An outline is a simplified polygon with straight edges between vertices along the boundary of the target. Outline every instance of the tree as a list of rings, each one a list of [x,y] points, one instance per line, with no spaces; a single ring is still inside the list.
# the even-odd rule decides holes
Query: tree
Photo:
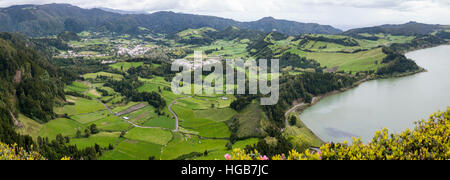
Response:
[[[109,144],[108,148],[109,150],[113,150],[114,148],[115,147],[111,144]]]
[[[124,138],[124,137],[126,133],[126,131],[121,131],[120,138]]]
[[[95,144],[94,147],[95,151],[101,155],[102,155],[102,150],[100,146],[101,145]]]
[[[99,131],[96,124],[92,124],[89,128],[90,132],[93,134],[98,134],[99,132]]]
[[[310,94],[306,94],[304,98],[305,103],[311,103],[312,101],[312,96]]]
[[[89,138],[91,134],[90,130],[89,129],[85,129],[85,138]]]
[[[232,148],[232,143],[230,142],[229,141],[226,145],[227,150],[231,150]]]
[[[291,126],[297,125],[296,124],[297,118],[294,116],[290,116],[289,122]]]
[[[77,130],[76,134],[76,138],[81,138],[82,136],[81,131],[79,130]]]
[[[230,142],[234,144],[235,142],[239,140],[238,136],[234,133],[232,134],[231,134],[230,138]]]

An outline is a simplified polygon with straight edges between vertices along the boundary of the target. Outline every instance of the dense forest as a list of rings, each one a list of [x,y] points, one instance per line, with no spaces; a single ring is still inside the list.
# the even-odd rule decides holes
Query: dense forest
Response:
[[[394,50],[393,48],[389,47],[384,47],[382,50],[387,56],[383,59],[381,63],[386,64],[388,65],[378,69],[377,74],[380,75],[386,75],[396,73],[400,73],[416,71],[420,69],[420,67],[412,60],[408,59],[402,54]]]
[[[73,74],[59,69],[44,59],[40,54],[31,48],[27,48],[32,42],[15,35],[16,34],[2,33],[0,36],[0,59],[2,59],[0,66],[0,71],[2,82],[1,88],[14,99],[17,99],[17,109],[26,115],[38,121],[46,122],[54,118],[53,106],[57,103],[58,99],[65,100],[64,91],[64,85],[74,80]]]

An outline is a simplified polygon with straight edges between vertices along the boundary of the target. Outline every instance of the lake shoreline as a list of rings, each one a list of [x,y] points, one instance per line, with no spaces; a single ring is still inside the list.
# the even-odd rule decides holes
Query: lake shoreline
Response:
[[[393,78],[398,78],[403,77],[410,76],[424,72],[428,71],[424,68],[420,67],[420,69],[419,70],[402,73],[399,73],[386,76],[370,76],[358,81],[351,86],[343,88],[320,95],[313,98],[311,103],[306,103],[304,104],[306,105],[297,107],[293,112],[297,114],[296,115],[301,124],[305,125],[306,128],[310,130],[312,132],[313,136],[319,139],[323,142],[325,143],[327,142],[322,139],[315,133],[309,128],[306,126],[304,122],[301,118],[302,113],[307,109],[311,107],[319,102],[325,98],[336,94],[342,93],[355,88],[364,83],[367,82],[374,80],[388,79]],[[406,52],[405,54],[411,52],[425,49],[434,48],[436,47],[448,45],[449,44],[443,44],[438,46],[428,47],[420,49],[415,49],[411,51]],[[297,105],[292,105],[291,108],[295,107]]]

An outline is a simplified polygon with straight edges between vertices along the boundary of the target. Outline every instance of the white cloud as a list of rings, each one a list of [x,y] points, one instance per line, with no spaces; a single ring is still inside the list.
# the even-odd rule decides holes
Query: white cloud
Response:
[[[441,24],[450,24],[450,0],[162,0],[111,0],[106,2],[98,0],[0,0],[0,7],[4,7],[19,4],[36,4],[59,3],[68,3],[85,8],[104,7],[123,10],[155,12],[156,11],[171,11],[200,14],[221,16],[243,21],[255,20],[267,16],[272,16],[276,18],[307,22],[314,22],[333,25],[341,28],[366,26],[389,23],[402,23],[413,20],[426,23]]]

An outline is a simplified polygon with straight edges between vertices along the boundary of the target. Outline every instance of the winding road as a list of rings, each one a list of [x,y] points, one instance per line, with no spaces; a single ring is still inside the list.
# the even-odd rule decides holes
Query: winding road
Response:
[[[298,107],[306,105],[304,102],[301,103],[294,106],[290,109],[287,111],[286,111],[285,115],[285,119],[286,127],[289,126],[289,121],[288,116],[291,112],[295,111]]]
[[[301,103],[296,105],[291,108],[287,111],[285,113],[285,119],[286,127],[289,126],[289,121],[288,116],[291,112],[295,111],[298,107],[304,106],[309,104],[307,103],[303,102]],[[313,97],[311,103],[312,101],[312,104],[316,103],[316,99],[319,97]]]
[[[169,111],[171,112],[174,117],[176,121],[176,125],[174,131],[174,132],[178,132],[179,130],[179,119],[177,115],[172,109],[171,107],[177,102],[177,100],[185,99],[187,98],[191,98],[191,96],[186,96],[188,97],[182,97],[178,98],[171,102],[171,103],[168,107]]]

